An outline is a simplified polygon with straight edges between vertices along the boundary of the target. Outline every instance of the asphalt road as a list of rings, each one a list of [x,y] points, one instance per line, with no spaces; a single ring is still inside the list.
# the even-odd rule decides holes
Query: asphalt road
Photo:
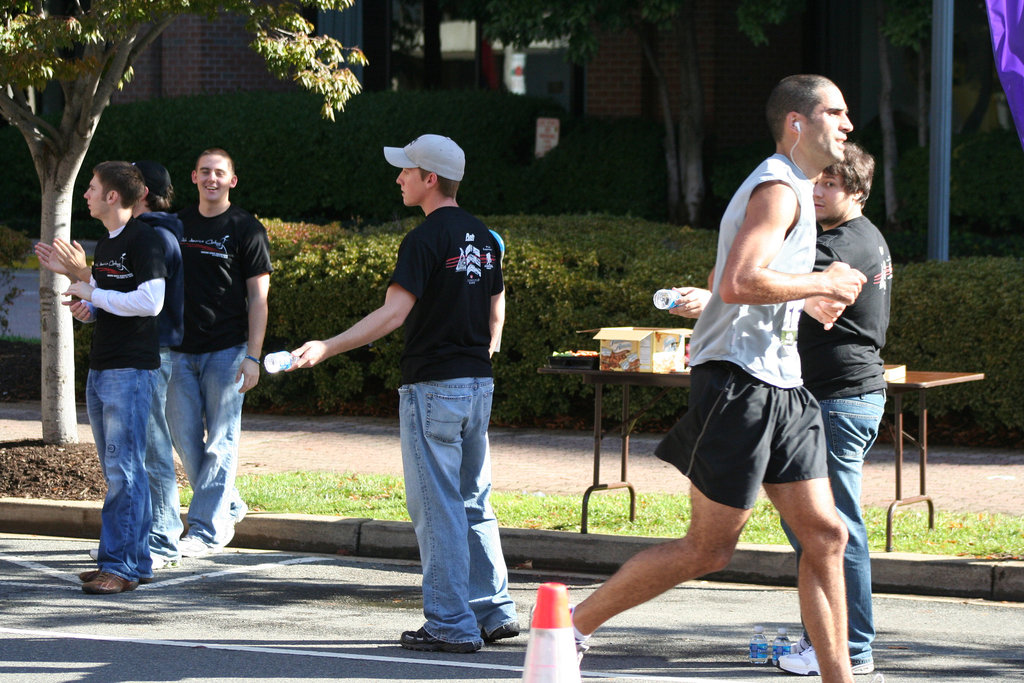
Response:
[[[504,681],[521,679],[528,635],[505,641],[468,656],[411,652],[396,646],[399,632],[421,626],[419,568],[415,563],[359,559],[345,556],[233,550],[158,573],[156,582],[119,596],[88,596],[80,591],[76,573],[94,566],[85,553],[95,542],[34,536],[0,534],[0,681],[24,683],[142,681],[428,681],[449,680]],[[582,667],[584,679],[777,682],[790,678],[776,670],[750,666],[744,659],[747,641],[755,623],[799,631],[797,600],[794,590],[691,582],[612,620],[598,632]],[[875,661],[888,683],[906,681],[1021,681],[1024,677],[1024,604],[876,594],[875,609],[880,632]],[[524,623],[540,582],[554,580],[570,585],[570,600],[581,600],[601,581],[596,577],[514,570],[510,586]]]

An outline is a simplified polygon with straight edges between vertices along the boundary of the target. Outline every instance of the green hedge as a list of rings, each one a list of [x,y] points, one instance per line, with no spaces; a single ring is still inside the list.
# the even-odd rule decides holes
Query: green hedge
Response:
[[[616,325],[691,326],[689,321],[653,309],[651,293],[664,285],[703,284],[714,260],[717,233],[631,219],[593,215],[551,217],[493,216],[483,219],[504,237],[508,246],[505,265],[508,307],[501,352],[495,357],[496,393],[494,420],[503,424],[587,424],[592,414],[592,390],[578,380],[538,375],[553,350],[598,349],[589,330]],[[1018,293],[1024,290],[1024,260],[1013,258],[974,258],[944,262],[915,263],[896,267],[891,321],[884,359],[916,369],[985,372],[986,381],[944,388],[929,394],[929,410],[936,418],[948,413],[968,414],[984,430],[1024,429],[1024,365],[1020,363],[1024,324]],[[295,348],[306,340],[329,337],[345,329],[382,304],[400,239],[419,219],[411,219],[361,232],[330,226],[267,221],[275,270],[270,291],[270,317],[264,352]],[[265,376],[246,399],[249,409],[299,413],[394,414],[402,338],[400,329],[369,347],[336,357],[309,371]],[[644,425],[666,425],[686,406],[686,391],[672,392],[649,410]],[[77,333],[78,379],[83,387],[89,328],[83,325]],[[617,389],[608,388],[604,407],[609,417],[618,415]],[[656,396],[652,390],[633,388],[634,406]]]
[[[509,243],[506,265],[508,315],[502,351],[496,358],[497,392],[494,414],[498,423],[558,423],[566,416],[578,424],[590,418],[592,390],[575,380],[539,376],[536,372],[553,350],[597,347],[590,334],[577,331],[615,325],[689,326],[689,322],[657,312],[650,303],[650,293],[664,284],[704,283],[715,252],[716,233],[604,216],[527,217],[498,216],[485,218]],[[1017,292],[1024,291],[1024,261],[1012,258],[974,258],[943,263],[933,262],[897,266],[889,340],[884,355],[888,363],[904,363],[913,369],[986,372],[987,381],[934,391],[928,400],[933,415],[967,412],[985,429],[1024,428],[1024,370],[1019,361],[1024,328]],[[291,348],[310,338],[324,338],[349,326],[382,302],[399,238],[413,221],[366,234],[337,234],[326,228],[270,223],[277,270],[271,290],[271,319],[267,349]],[[265,378],[248,405],[272,410],[386,412],[392,410],[401,338],[399,331],[369,348],[332,361],[309,373]],[[645,418],[654,423],[669,421],[686,403],[685,391],[664,398]],[[614,392],[604,402],[609,416],[618,414]],[[633,389],[639,402],[653,394]]]
[[[494,416],[499,423],[533,423],[585,418],[591,414],[591,389],[574,380],[561,380],[536,374],[553,350],[598,348],[588,329],[617,325],[691,326],[692,322],[657,311],[650,302],[653,291],[667,284],[702,283],[713,264],[715,234],[634,219],[599,216],[532,217],[492,216],[485,221],[507,241],[505,268],[508,308],[502,348],[495,361],[497,388]],[[333,236],[325,228],[269,222],[275,268],[270,293],[270,320],[265,349],[294,348],[308,339],[329,337],[351,325],[382,303],[400,240],[414,220],[361,234],[345,233]],[[313,412],[351,410],[371,413],[389,411],[399,379],[397,366],[403,340],[399,331],[367,348],[330,360],[312,371],[265,378],[247,400],[250,407]],[[686,401],[680,394],[660,404],[650,413],[653,419],[670,419]]]
[[[1015,131],[998,131],[954,136],[952,143],[950,173],[950,214],[951,232],[970,233],[999,236],[1024,234],[1024,193],[1020,192],[1019,181],[1024,175],[1024,153]],[[927,226],[929,202],[928,191],[930,157],[928,148],[914,147],[904,152],[900,161],[897,178],[897,189],[901,202],[898,218],[910,227]]]
[[[1024,177],[1024,155],[1015,131],[999,131],[954,136],[951,155],[950,220],[950,256],[957,257],[996,255],[1024,256],[1024,193],[1019,191],[1019,179]],[[902,228],[899,232],[887,231],[886,236],[896,263],[924,260],[926,255],[929,202],[929,149],[909,145],[902,153],[896,172],[897,191],[901,202],[897,216]],[[757,143],[732,149],[717,155],[709,164],[709,215],[719,216],[735,189],[760,160],[773,151],[770,144]],[[877,163],[872,193],[864,211],[877,226],[885,226],[885,196],[882,175],[880,145],[869,141],[867,148],[875,154]]]
[[[985,372],[986,381],[948,387],[931,392],[928,400],[929,412],[938,416],[953,411],[968,411],[981,428],[991,431],[1007,427],[1024,429],[1024,370],[1022,348],[1024,337],[1024,316],[1021,309],[1020,292],[1024,290],[1024,261],[1018,258],[999,258],[991,257],[909,264],[895,268],[891,319],[884,356],[887,362],[906,364],[910,369]]]
[[[459,198],[482,213],[573,212],[604,212],[656,218],[665,215],[664,166],[658,125],[639,121],[577,121],[567,116],[552,100],[484,91],[364,93],[352,100],[334,123],[321,119],[317,97],[303,93],[245,93],[177,98],[111,106],[104,114],[76,184],[76,219],[89,220],[81,198],[91,175],[86,171],[105,159],[157,159],[169,169],[178,193],[177,209],[197,200],[190,174],[199,151],[212,146],[225,147],[235,159],[240,184],[232,191],[232,201],[261,216],[284,216],[291,220],[340,221],[352,224],[375,223],[412,216],[416,212],[403,206],[395,180],[398,171],[385,162],[381,150],[384,145],[403,145],[420,133],[435,132],[454,137],[467,152],[467,170]],[[38,219],[40,196],[34,169],[22,136],[13,128],[0,129],[0,158],[5,159],[5,172],[0,177],[0,216]],[[560,147],[541,160],[534,159],[535,124],[538,116],[556,116],[563,121]],[[18,228],[33,222],[21,219]]]

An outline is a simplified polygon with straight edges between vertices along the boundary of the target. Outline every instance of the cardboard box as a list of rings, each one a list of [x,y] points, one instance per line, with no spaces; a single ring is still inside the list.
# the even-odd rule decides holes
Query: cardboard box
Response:
[[[885,364],[884,366],[883,379],[887,382],[906,382],[906,365],[893,365]]]
[[[668,373],[689,372],[688,360],[686,346],[687,340],[693,331],[688,328],[663,328],[654,330],[654,340],[652,358],[652,371],[656,373]]]
[[[635,372],[687,372],[685,340],[693,331],[686,328],[663,328],[609,327],[598,330],[593,339],[600,341],[599,369],[612,371]]]

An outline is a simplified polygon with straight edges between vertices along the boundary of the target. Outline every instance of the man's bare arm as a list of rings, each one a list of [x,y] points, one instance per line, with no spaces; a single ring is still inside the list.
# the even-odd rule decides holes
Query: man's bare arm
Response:
[[[296,357],[296,361],[289,370],[311,367],[330,357],[367,344],[388,334],[402,325],[417,300],[411,292],[393,282],[388,288],[383,305],[343,332],[327,340],[311,340],[290,353]]]
[[[863,274],[840,262],[834,262],[824,271],[800,274],[781,273],[768,267],[781,249],[788,231],[795,224],[799,209],[798,199],[793,189],[784,183],[775,180],[756,187],[748,203],[746,218],[733,243],[722,274],[719,293],[723,301],[734,304],[773,304],[819,295],[847,304],[854,303],[866,278]]]
[[[489,354],[492,355],[500,350],[501,337],[505,318],[505,296],[503,291],[498,294],[491,297],[490,322],[489,320],[490,336]]]

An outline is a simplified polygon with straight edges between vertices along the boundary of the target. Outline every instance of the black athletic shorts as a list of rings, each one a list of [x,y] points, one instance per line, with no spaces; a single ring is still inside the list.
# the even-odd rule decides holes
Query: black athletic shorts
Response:
[[[753,507],[762,483],[786,483],[828,476],[825,441],[819,404],[805,387],[782,389],[758,380],[733,363],[713,360],[693,368],[688,411],[679,419],[656,449],[656,456],[678,468],[710,500],[736,508],[749,509]]]

